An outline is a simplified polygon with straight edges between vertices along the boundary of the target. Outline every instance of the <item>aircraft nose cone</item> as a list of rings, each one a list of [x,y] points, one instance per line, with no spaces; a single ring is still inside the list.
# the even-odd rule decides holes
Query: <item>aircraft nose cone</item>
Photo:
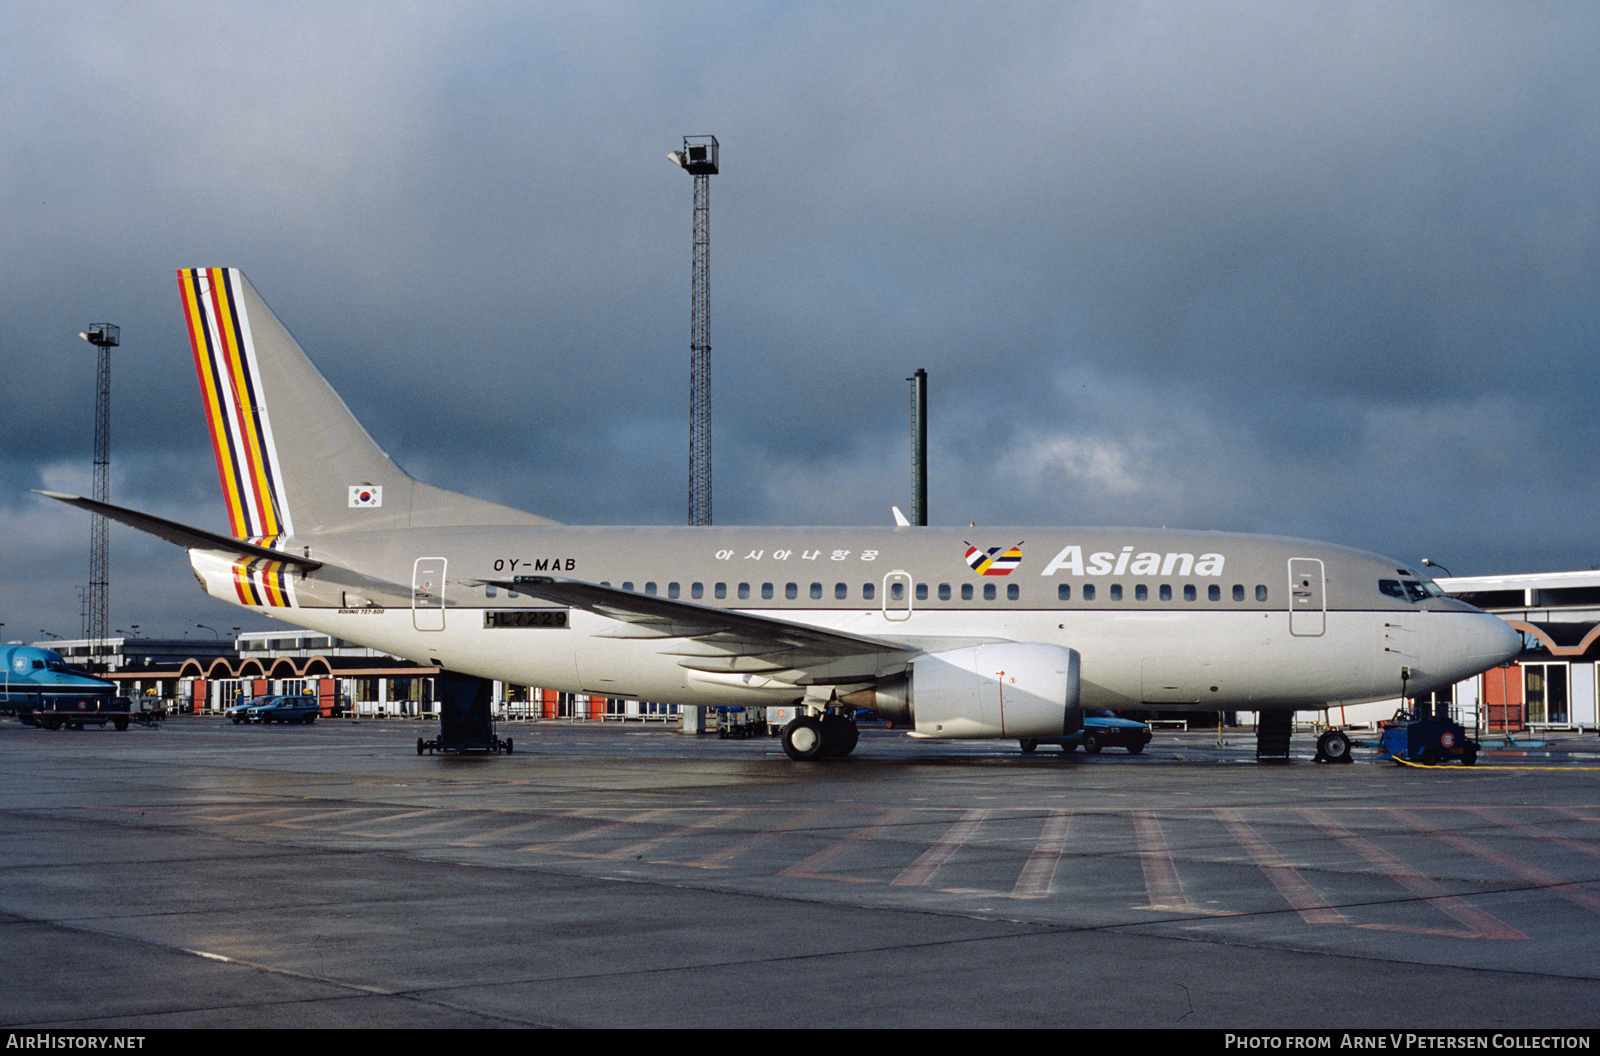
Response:
[[[1522,635],[1502,619],[1485,613],[1474,615],[1470,626],[1463,632],[1460,643],[1463,658],[1473,664],[1477,671],[1501,665],[1514,658],[1522,652]]]

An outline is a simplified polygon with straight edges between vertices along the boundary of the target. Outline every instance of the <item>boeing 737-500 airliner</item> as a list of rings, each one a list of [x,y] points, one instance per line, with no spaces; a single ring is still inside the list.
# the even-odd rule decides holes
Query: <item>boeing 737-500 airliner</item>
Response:
[[[848,754],[856,745],[855,712],[868,708],[921,738],[1042,739],[1077,731],[1083,709],[1251,710],[1286,737],[1293,712],[1428,693],[1502,663],[1519,652],[1520,637],[1502,620],[1446,596],[1411,564],[1337,545],[1257,535],[1141,528],[575,527],[431,486],[410,477],[380,450],[239,270],[209,267],[177,274],[230,524],[225,535],[74,496],[53,496],[183,545],[207,593],[263,614],[453,672],[558,690],[688,705],[794,705],[799,715],[784,729],[783,748],[797,761]]]

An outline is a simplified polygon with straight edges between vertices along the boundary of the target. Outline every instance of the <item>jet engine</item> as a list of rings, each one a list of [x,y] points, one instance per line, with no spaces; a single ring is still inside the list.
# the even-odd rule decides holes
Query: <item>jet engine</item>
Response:
[[[871,709],[890,721],[914,726],[913,736],[931,738],[1039,738],[1064,736],[1082,727],[1079,697],[1079,653],[1074,649],[1040,643],[994,643],[926,653],[913,659],[906,672],[840,698],[842,703]]]

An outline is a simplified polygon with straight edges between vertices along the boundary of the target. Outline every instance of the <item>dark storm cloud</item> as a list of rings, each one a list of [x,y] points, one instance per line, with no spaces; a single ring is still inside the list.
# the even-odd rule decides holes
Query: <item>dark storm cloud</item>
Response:
[[[218,529],[223,522],[171,271],[188,265],[240,265],[383,446],[422,478],[571,521],[674,523],[684,517],[686,474],[690,181],[664,159],[685,132],[718,135],[724,172],[713,180],[713,342],[717,519],[726,522],[884,523],[909,492],[907,376],[919,365],[932,372],[935,521],[1177,524],[1304,534],[1444,562],[1460,573],[1588,565],[1596,559],[1590,479],[1600,262],[1596,204],[1600,20],[1587,6],[1499,4],[618,5],[16,4],[0,15],[1,206],[11,218],[13,251],[0,261],[0,336],[8,371],[0,427],[0,581],[6,605],[75,626],[87,525],[22,488],[87,489],[93,360],[74,334],[93,320],[121,323],[113,435],[117,501]],[[113,622],[187,620],[201,605],[178,552],[118,531],[113,559]]]

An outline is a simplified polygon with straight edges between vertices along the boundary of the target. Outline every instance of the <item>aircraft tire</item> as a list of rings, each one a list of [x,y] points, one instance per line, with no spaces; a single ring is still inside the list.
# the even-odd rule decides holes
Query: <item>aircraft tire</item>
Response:
[[[831,757],[846,757],[853,751],[859,741],[859,731],[854,722],[840,715],[827,715],[822,720],[823,734],[826,754]]]
[[[1351,746],[1348,736],[1339,730],[1327,730],[1319,738],[1317,744],[1317,758],[1321,761],[1335,763],[1351,763]]]
[[[822,723],[810,716],[802,715],[794,719],[785,727],[782,740],[784,751],[793,761],[815,761],[823,758],[826,753],[826,739]]]

